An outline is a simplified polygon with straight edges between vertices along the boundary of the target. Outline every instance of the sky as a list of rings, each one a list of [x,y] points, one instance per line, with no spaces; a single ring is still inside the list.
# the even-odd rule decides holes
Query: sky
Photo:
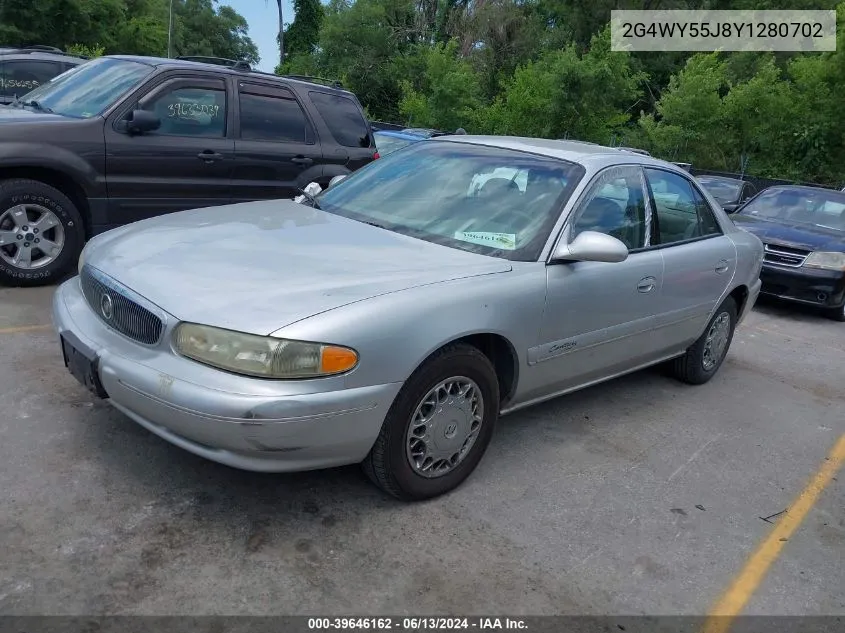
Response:
[[[221,0],[220,4],[227,4],[231,6],[248,21],[249,29],[249,35],[258,48],[260,59],[258,70],[272,72],[278,63],[279,53],[276,37],[278,32],[278,12],[276,0]],[[291,0],[283,0],[283,17],[285,23],[290,23],[295,18]]]

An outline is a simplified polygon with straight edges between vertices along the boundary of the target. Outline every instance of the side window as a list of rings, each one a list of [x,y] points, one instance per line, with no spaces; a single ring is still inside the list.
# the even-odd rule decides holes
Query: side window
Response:
[[[22,96],[58,75],[63,70],[58,62],[36,61],[25,60],[23,61],[8,61],[0,65],[0,94],[7,96]]]
[[[692,185],[689,180],[677,174],[663,170],[646,168],[645,170],[654,201],[658,233],[655,243],[668,244],[721,233],[712,211],[704,198]]]
[[[370,147],[370,138],[368,126],[358,105],[350,98],[335,94],[312,91],[308,95],[336,141],[340,144],[347,147]]]
[[[264,94],[254,94],[244,91],[240,95],[240,134],[242,139],[251,140],[264,140],[268,141],[306,143],[308,139],[309,124],[304,113],[291,93],[289,99],[281,94],[271,96]]]
[[[192,87],[182,85],[157,95],[153,100],[145,104],[144,109],[154,112],[161,119],[161,126],[153,133],[159,135],[215,137],[224,137],[226,133],[226,92],[222,85],[219,89]]]
[[[572,223],[571,240],[584,231],[595,231],[607,234],[621,240],[631,250],[642,248],[650,244],[650,215],[646,206],[645,185],[641,169],[636,166],[620,166],[610,168],[601,172],[591,185],[584,200],[577,210]]]
[[[741,199],[741,203],[751,198],[756,192],[756,191],[753,185],[747,182],[744,186],[743,193]]]

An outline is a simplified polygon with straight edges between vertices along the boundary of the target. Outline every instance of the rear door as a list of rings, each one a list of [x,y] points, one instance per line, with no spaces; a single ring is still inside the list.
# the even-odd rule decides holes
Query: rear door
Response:
[[[224,80],[218,78],[172,75],[143,91],[140,98],[131,100],[105,127],[107,178],[110,223],[122,224],[161,214],[194,208],[227,204],[231,199],[231,174],[234,162],[234,142],[230,135],[230,101]],[[125,131],[125,119],[135,107],[156,113],[162,122],[158,130],[142,134],[130,134]]]
[[[649,167],[645,171],[654,212],[653,244],[663,254],[664,268],[656,341],[661,351],[682,350],[701,335],[707,322],[732,279],[736,268],[736,249],[733,243],[722,231],[709,204],[692,179],[671,171]]]
[[[238,80],[238,130],[235,141],[236,158],[233,175],[233,201],[293,198],[310,182],[322,180],[322,153],[312,124],[292,91],[281,85]]]

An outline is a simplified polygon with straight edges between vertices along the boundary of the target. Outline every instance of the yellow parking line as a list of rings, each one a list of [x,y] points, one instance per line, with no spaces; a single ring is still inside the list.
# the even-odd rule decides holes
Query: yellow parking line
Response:
[[[32,325],[30,326],[23,326],[0,328],[0,335],[5,334],[15,334],[20,333],[40,331],[45,331],[53,328],[51,325]]]
[[[701,633],[727,633],[735,617],[741,613],[763,580],[769,568],[779,556],[786,543],[799,526],[819,497],[845,462],[845,434],[842,434],[819,469],[795,501],[781,517],[768,535],[749,558],[745,565],[724,594],[711,610]]]

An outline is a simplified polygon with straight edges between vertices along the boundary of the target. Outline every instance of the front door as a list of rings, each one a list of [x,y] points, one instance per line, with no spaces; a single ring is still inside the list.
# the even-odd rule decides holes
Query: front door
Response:
[[[292,91],[284,86],[238,81],[239,117],[239,132],[235,141],[236,158],[233,174],[233,201],[244,201],[264,199],[289,199],[295,197],[309,182],[322,180],[323,170],[322,154],[313,127]]]
[[[106,124],[106,177],[109,199],[109,224],[123,224],[153,216],[187,209],[227,204],[231,201],[231,175],[234,162],[234,140],[227,134],[229,107],[225,82],[216,78],[175,77],[157,85],[138,101],[137,107],[156,113],[162,123],[157,130],[140,134],[129,134],[121,123],[128,112],[122,111],[113,124]]]
[[[664,352],[682,351],[701,335],[720,298],[726,292],[735,272],[737,257],[735,245],[721,230],[713,212],[704,196],[690,179],[677,173],[649,167],[645,171],[654,207],[654,243],[662,252],[665,264],[665,271],[661,295],[661,312],[655,337]]]
[[[638,165],[611,167],[598,174],[573,214],[562,238],[570,241],[583,231],[596,231],[609,234],[623,241],[629,248],[629,257],[621,263],[586,262],[552,263],[547,268],[547,295],[539,345],[529,351],[529,365],[533,365],[534,385],[538,391],[557,392],[583,385],[610,374],[620,373],[642,364],[653,355],[652,331],[664,273],[662,254],[650,248],[650,215],[642,171]]]

